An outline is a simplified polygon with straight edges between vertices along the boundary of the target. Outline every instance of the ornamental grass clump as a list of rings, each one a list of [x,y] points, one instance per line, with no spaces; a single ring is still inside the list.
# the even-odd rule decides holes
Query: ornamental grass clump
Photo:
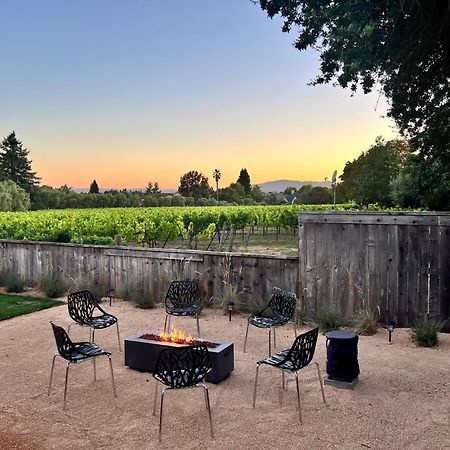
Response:
[[[143,284],[132,277],[130,277],[124,281],[120,290],[119,291],[119,297],[126,301],[130,301],[134,303],[137,308],[144,309],[149,309],[154,307],[156,302],[154,296],[149,289],[144,287]]]
[[[20,293],[24,291],[25,289],[25,282],[22,277],[18,274],[13,272],[9,272],[11,273],[7,273],[5,277],[4,284],[6,292],[11,293]]]
[[[65,294],[66,290],[64,284],[60,278],[53,274],[42,276],[39,282],[39,289],[44,293],[46,297],[51,298],[57,298],[61,297]]]
[[[443,326],[443,322],[439,321],[429,318],[422,318],[416,322],[412,328],[412,339],[418,346],[423,347],[433,347],[438,345],[438,333]]]
[[[319,326],[322,333],[326,333],[326,332],[334,330],[338,330],[345,325],[345,320],[343,315],[340,311],[332,310],[322,310],[317,313],[315,317],[315,321]]]
[[[380,309],[378,306],[375,311],[365,308],[358,311],[354,320],[355,332],[361,335],[365,335],[369,336],[373,335],[377,333],[378,326],[378,322],[380,317]]]

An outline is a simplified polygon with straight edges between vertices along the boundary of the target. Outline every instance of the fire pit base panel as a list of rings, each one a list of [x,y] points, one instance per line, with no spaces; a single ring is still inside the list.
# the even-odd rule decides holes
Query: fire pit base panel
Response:
[[[124,349],[125,365],[133,369],[148,372],[153,372],[159,353],[162,349],[169,348],[179,347],[184,345],[170,342],[163,342],[140,338],[147,333],[143,332],[125,339]],[[227,377],[234,369],[234,344],[226,341],[217,341],[209,340],[209,342],[217,345],[216,347],[208,349],[212,362],[213,368],[206,377],[206,381],[214,383],[218,383]]]

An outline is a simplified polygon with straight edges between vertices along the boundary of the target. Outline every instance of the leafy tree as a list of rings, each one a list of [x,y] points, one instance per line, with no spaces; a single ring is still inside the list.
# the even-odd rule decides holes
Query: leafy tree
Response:
[[[219,181],[221,178],[221,173],[219,169],[214,169],[213,176],[216,182],[216,198],[218,202],[219,200]]]
[[[11,180],[8,180],[0,182],[0,211],[24,211],[30,208],[30,196],[26,191]]]
[[[260,203],[264,200],[265,196],[264,191],[263,193],[261,189],[258,185],[254,185],[251,190],[249,194],[249,195],[255,202]]]
[[[412,154],[408,156],[406,164],[397,177],[392,183],[392,197],[396,205],[406,208],[418,208],[424,205],[433,210],[450,210],[450,173],[445,177],[441,176],[442,172],[449,169],[444,167],[436,160],[425,161],[418,155]],[[440,179],[440,183],[430,183],[430,180],[435,180]]]
[[[241,184],[244,188],[245,194],[249,194],[251,187],[250,177],[246,168],[242,168],[240,172],[239,176],[237,180],[237,183]]]
[[[233,183],[228,187],[220,190],[220,196],[221,200],[230,203],[241,203],[245,195],[245,191],[243,186],[239,183]]]
[[[313,186],[309,184],[301,186],[298,190],[298,197],[295,201],[296,204],[325,204],[332,203],[332,192],[330,188],[318,186]]]
[[[297,189],[295,187],[291,186],[288,187],[282,192],[286,195],[291,195],[297,193]]]
[[[89,194],[99,194],[99,188],[97,183],[95,179],[94,179],[90,186],[89,190]]]
[[[39,179],[36,174],[31,168],[31,162],[28,158],[29,151],[25,148],[23,146],[22,142],[17,139],[14,131],[4,138],[0,146],[0,181],[11,180],[26,191],[30,192],[38,185]]]
[[[438,190],[440,199],[450,198],[450,187],[446,182],[450,177],[450,9],[447,0],[382,0],[378,1],[356,0],[257,0],[261,7],[271,18],[278,14],[284,18],[283,31],[298,30],[298,36],[293,45],[300,51],[312,47],[320,52],[320,73],[311,84],[335,82],[344,88],[348,87],[354,92],[360,84],[365,93],[380,87],[389,101],[388,115],[393,118],[413,150],[418,152],[418,158],[407,162],[413,164],[412,169],[424,184],[419,187],[427,192]],[[433,196],[424,196],[423,200],[429,207],[433,202]],[[433,177],[428,177],[430,166],[433,166]]]
[[[211,189],[208,183],[208,179],[203,174],[196,171],[189,171],[183,175],[180,179],[180,183],[178,191],[183,197],[192,197],[196,199],[201,198],[206,198],[210,197],[211,193]]]
[[[158,182],[155,182],[149,181],[147,185],[145,193],[148,194],[160,194],[161,192]]]
[[[351,162],[346,163],[343,173],[340,177],[342,183],[338,184],[338,192],[340,201],[353,199],[360,204],[378,203],[383,206],[392,206],[391,183],[399,174],[401,169],[404,165],[408,152],[408,146],[404,141],[398,140],[393,140],[386,142],[379,136],[374,145],[366,152],[362,152],[358,158]]]

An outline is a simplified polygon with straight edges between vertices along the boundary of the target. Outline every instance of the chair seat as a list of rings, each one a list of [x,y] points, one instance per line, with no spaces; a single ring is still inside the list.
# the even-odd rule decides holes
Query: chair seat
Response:
[[[192,305],[188,306],[167,306],[166,309],[166,313],[171,315],[178,316],[194,316],[198,314],[200,309],[198,305]]]
[[[107,352],[104,352],[103,349],[94,343],[83,342],[81,343],[74,343],[73,350],[68,352],[62,356],[66,359],[70,360],[72,362],[80,362],[84,360],[89,359],[95,356],[98,356],[102,354],[107,354]]]
[[[282,351],[277,353],[264,360],[258,362],[257,364],[265,364],[276,367],[283,370],[294,372],[296,369],[291,360],[286,361],[282,364],[281,364],[286,358],[289,352],[289,349]]]
[[[260,328],[270,328],[274,326],[283,325],[290,319],[280,315],[275,315],[272,317],[254,316],[250,316],[248,320],[249,320],[250,324]]]
[[[109,327],[117,322],[117,318],[114,316],[109,314],[105,314],[100,316],[92,317],[88,324],[90,326],[96,329],[100,329]]]

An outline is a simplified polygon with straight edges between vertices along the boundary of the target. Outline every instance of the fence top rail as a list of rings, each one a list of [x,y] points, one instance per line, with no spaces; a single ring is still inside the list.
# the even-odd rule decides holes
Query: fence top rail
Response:
[[[145,258],[178,259],[188,259],[192,258],[193,262],[203,255],[219,256],[255,258],[256,259],[270,259],[288,261],[298,261],[298,256],[269,255],[261,254],[238,252],[225,252],[198,250],[159,248],[129,247],[130,246],[115,246],[88,244],[65,243],[41,241],[13,240],[4,239],[0,239],[0,250],[9,244],[18,245],[47,246],[54,247],[64,247],[105,250],[105,253],[110,256],[128,256]],[[163,257],[164,254],[169,256]]]
[[[386,225],[401,225],[450,226],[450,212],[355,212],[329,211],[324,212],[310,211],[304,211],[298,214],[299,227],[306,223],[367,224]]]

